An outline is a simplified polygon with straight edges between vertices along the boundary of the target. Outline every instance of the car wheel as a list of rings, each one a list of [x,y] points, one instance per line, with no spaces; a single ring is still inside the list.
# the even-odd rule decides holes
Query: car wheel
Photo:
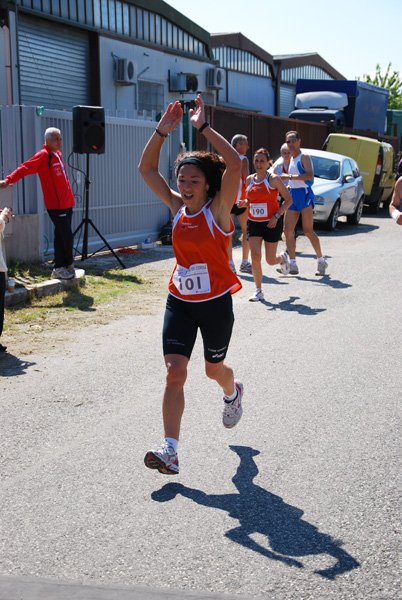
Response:
[[[363,196],[359,201],[356,207],[355,212],[351,215],[347,216],[347,222],[350,224],[355,225],[359,224],[362,215],[363,209]]]
[[[334,205],[330,215],[327,221],[325,226],[327,230],[332,231],[334,231],[337,225],[338,220],[339,216],[339,212],[340,204],[339,200],[337,200]]]

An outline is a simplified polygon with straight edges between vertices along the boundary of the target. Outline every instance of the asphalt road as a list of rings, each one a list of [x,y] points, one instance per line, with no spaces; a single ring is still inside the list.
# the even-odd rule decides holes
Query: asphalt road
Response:
[[[221,423],[221,392],[204,374],[201,343],[197,340],[185,390],[187,403],[179,448],[180,474],[172,478],[144,468],[144,452],[159,442],[162,433],[160,405],[165,373],[160,344],[164,301],[155,315],[130,316],[108,325],[77,331],[75,341],[40,354],[0,359],[1,417],[0,461],[1,479],[0,512],[0,600],[139,600],[195,598],[298,600],[303,599],[401,599],[401,437],[399,364],[401,345],[402,262],[400,256],[402,230],[382,211],[379,216],[364,215],[360,227],[341,225],[333,234],[318,231],[329,266],[327,277],[314,277],[315,263],[306,238],[298,238],[300,276],[284,277],[264,265],[264,303],[248,303],[253,287],[251,275],[241,276],[244,287],[234,298],[236,323],[228,360],[245,386],[243,419],[235,430],[224,430]],[[166,260],[166,280],[173,262]]]

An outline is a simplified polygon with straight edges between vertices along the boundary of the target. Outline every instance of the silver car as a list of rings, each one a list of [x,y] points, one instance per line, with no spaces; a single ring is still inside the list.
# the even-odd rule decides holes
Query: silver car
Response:
[[[314,221],[323,224],[328,230],[333,231],[336,227],[338,218],[343,215],[347,216],[347,222],[351,224],[358,224],[362,215],[364,198],[363,180],[356,161],[349,157],[334,153],[311,149],[302,150],[311,157],[314,170],[314,178],[313,189],[315,196]]]

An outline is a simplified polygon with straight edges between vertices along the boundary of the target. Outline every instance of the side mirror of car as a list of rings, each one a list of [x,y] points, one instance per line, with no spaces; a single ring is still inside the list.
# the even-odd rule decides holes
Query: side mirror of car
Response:
[[[353,183],[355,180],[353,176],[349,175],[348,175],[344,177],[344,182],[347,183]]]

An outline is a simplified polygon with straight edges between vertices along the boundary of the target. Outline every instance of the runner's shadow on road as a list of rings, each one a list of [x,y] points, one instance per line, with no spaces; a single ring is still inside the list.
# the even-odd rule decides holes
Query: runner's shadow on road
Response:
[[[33,366],[37,363],[21,360],[17,357],[7,352],[1,355],[0,356],[0,377],[6,377],[15,376],[27,373],[28,368]]]
[[[268,301],[264,299],[259,302],[265,305],[271,311],[275,311],[279,310],[283,311],[296,312],[303,315],[313,316],[325,311],[327,309],[321,308],[312,308],[306,305],[294,303],[301,298],[292,296],[286,300],[280,302],[276,304]]]
[[[187,487],[179,483],[169,483],[151,494],[152,499],[159,502],[171,501],[179,494],[192,500],[199,505],[228,512],[229,516],[239,521],[240,525],[224,533],[227,538],[269,559],[280,562],[292,567],[304,568],[300,558],[304,556],[325,554],[335,559],[333,566],[314,572],[322,577],[333,581],[337,576],[357,568],[360,564],[341,547],[341,542],[333,540],[328,534],[320,533],[317,528],[302,519],[303,511],[297,507],[287,504],[278,496],[253,483],[253,480],[258,473],[258,469],[253,458],[261,452],[250,447],[240,446],[230,446],[231,450],[237,453],[241,462],[232,480],[239,493],[218,495],[208,494],[196,489]],[[250,537],[254,534],[259,534],[266,537],[268,542],[265,547]]]
[[[304,277],[297,275],[292,275],[291,278],[296,279],[300,281],[309,281],[313,283],[317,283],[319,284],[326,285],[335,289],[344,289],[352,287],[352,285],[338,280],[332,279],[330,275],[328,274],[323,276],[312,278]]]

